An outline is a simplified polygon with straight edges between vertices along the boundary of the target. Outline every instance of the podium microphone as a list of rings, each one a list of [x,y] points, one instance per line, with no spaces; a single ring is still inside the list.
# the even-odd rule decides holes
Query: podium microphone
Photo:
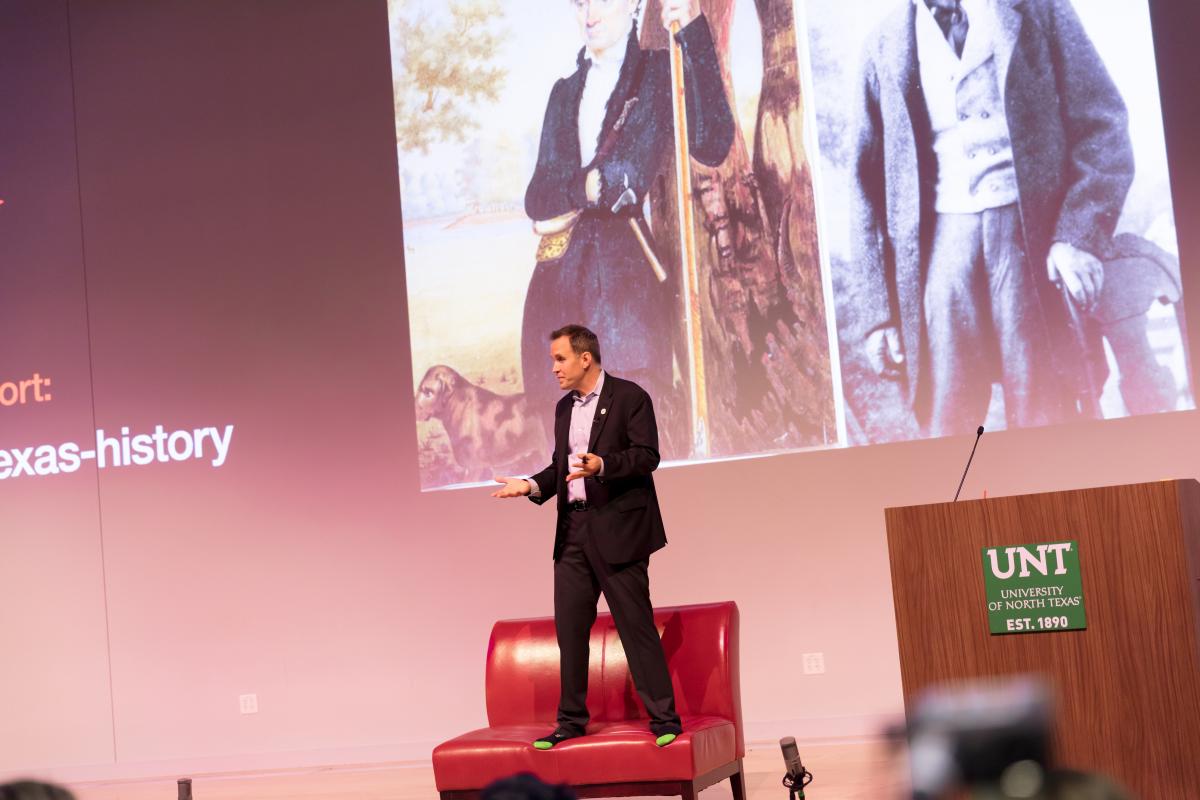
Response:
[[[790,800],[801,800],[805,797],[804,788],[812,782],[813,776],[802,764],[795,738],[791,737],[785,737],[780,739],[780,744],[787,772],[782,781],[783,785],[790,790]]]
[[[953,502],[957,502],[966,476],[972,461],[979,441],[985,430],[984,426],[980,425],[977,430],[977,437],[974,444],[969,458],[955,495]]]

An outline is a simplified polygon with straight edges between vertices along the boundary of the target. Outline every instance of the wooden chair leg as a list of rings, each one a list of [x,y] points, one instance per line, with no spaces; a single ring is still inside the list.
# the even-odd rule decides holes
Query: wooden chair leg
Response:
[[[699,792],[696,789],[695,781],[687,781],[682,783],[681,789],[682,787],[681,796],[682,800],[697,800]]]
[[[744,772],[743,767],[742,760],[739,759],[737,763],[737,771],[729,777],[732,791],[733,800],[746,800]]]

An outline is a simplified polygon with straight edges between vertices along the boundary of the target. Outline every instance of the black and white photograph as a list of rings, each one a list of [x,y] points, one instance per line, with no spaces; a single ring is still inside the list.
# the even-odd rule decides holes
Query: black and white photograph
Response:
[[[866,0],[851,4],[818,0],[807,5],[807,23],[819,140],[818,208],[834,293],[848,443],[861,444],[973,433],[980,424],[993,431],[1195,408],[1188,365],[1177,243],[1148,4],[1142,0]]]

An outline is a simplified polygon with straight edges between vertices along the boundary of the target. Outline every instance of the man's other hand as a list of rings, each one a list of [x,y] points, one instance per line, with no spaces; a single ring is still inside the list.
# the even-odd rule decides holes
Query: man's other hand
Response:
[[[599,200],[601,189],[601,178],[599,170],[594,168],[588,172],[585,178],[585,195],[589,204],[595,205]]]
[[[664,27],[670,29],[672,25],[677,23],[681,29],[696,19],[700,14],[700,5],[699,0],[663,0],[662,7],[662,23]]]
[[[1091,309],[1098,300],[1103,286],[1104,271],[1102,263],[1092,254],[1063,242],[1055,242],[1050,249],[1047,263],[1049,276],[1052,282],[1064,284],[1073,300],[1085,310]]]
[[[491,496],[497,498],[508,498],[526,496],[530,494],[531,488],[529,482],[523,478],[503,477],[495,477],[494,481],[504,486],[491,494]]]
[[[600,457],[591,453],[575,454],[570,457],[578,460],[577,464],[571,466],[575,470],[568,474],[566,480],[570,481],[582,478],[593,477],[601,471],[603,461]]]
[[[886,326],[877,329],[868,334],[865,347],[868,363],[876,375],[887,378],[896,378],[900,376],[905,357],[899,331],[895,326]]]

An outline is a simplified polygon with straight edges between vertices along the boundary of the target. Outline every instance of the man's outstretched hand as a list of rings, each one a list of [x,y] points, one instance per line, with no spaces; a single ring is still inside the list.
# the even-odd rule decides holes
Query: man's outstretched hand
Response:
[[[504,486],[491,494],[491,496],[497,498],[508,498],[526,496],[530,494],[531,490],[529,482],[523,478],[503,477],[495,477],[494,481]]]

